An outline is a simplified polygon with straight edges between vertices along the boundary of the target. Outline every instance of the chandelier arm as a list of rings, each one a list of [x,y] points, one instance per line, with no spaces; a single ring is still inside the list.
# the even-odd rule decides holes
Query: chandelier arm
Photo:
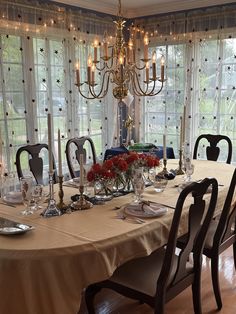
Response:
[[[134,74],[134,83],[136,87],[136,83],[135,83],[137,79],[137,85],[139,90],[143,96],[149,95],[148,90],[148,85],[150,84],[146,84],[146,91],[144,91],[141,87],[140,83],[139,82],[137,73],[135,71],[133,72]],[[153,90],[152,91],[153,93]]]
[[[83,94],[79,86],[78,85],[78,90],[80,95],[84,98],[90,100],[92,100],[96,98],[94,97],[88,97]]]
[[[141,91],[138,91],[137,87],[135,82],[134,73],[137,74],[135,72],[133,73],[131,73],[131,80],[133,84],[132,83],[132,88],[136,96],[143,96],[145,95],[139,92]]]
[[[162,90],[164,85],[164,81],[161,81],[162,85],[161,83],[161,88],[155,93],[153,93],[149,96],[155,96],[159,94]]]
[[[96,70],[100,71],[100,72],[104,70],[106,67],[106,63],[104,61],[104,64],[102,68],[99,68],[96,64],[95,68],[96,66]]]
[[[142,70],[146,68],[146,65],[142,66],[144,67],[139,67],[135,64],[137,63],[134,64],[135,69],[140,70]]]
[[[98,98],[99,99],[105,97],[105,96],[107,93],[109,85],[109,81],[111,73],[110,69],[109,71],[108,69],[107,72],[106,70],[103,76],[102,85],[100,91],[96,96],[96,94],[94,90],[94,86],[91,86],[89,83],[89,91],[94,98]],[[106,85],[105,83],[106,75],[108,72],[108,74]],[[106,86],[106,87],[104,90],[104,86],[105,84]],[[100,98],[100,96],[103,92],[103,94]]]

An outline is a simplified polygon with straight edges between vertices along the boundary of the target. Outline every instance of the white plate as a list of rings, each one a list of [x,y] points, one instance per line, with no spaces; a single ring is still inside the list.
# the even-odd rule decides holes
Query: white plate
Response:
[[[24,224],[15,222],[4,218],[0,217],[0,234],[5,235],[23,234],[24,233],[30,231],[34,229],[34,227],[29,225]]]
[[[168,210],[167,207],[157,204],[153,204],[152,207],[151,207],[147,205],[143,205],[143,209],[142,210],[140,205],[133,206],[135,205],[128,205],[124,208],[124,212],[128,215],[129,215],[142,218],[150,218],[159,217],[165,215]]]
[[[22,199],[9,197],[8,196],[4,196],[3,199],[4,202],[8,204],[14,204],[18,205],[16,204],[21,204],[23,203]]]

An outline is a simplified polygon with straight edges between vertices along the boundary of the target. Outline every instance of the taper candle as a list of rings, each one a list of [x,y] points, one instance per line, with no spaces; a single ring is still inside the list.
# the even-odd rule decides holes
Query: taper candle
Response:
[[[183,119],[182,132],[182,146],[185,142],[185,134],[186,120],[186,105],[184,105],[183,114],[182,121]]]
[[[53,167],[52,150],[52,130],[51,115],[52,114],[48,113],[47,118],[48,134],[48,146],[49,162],[49,173],[52,173],[53,171]]]
[[[163,159],[166,160],[167,159],[166,148],[166,136],[167,135],[163,134]]]
[[[58,175],[61,176],[62,176],[62,165],[61,150],[61,140],[60,129],[58,129]]]
[[[80,159],[80,186],[83,186],[84,184],[84,171],[83,162],[84,164],[83,158],[83,154],[80,154],[79,161]]]
[[[183,142],[183,117],[181,117],[180,122],[180,145],[179,149],[182,150]]]

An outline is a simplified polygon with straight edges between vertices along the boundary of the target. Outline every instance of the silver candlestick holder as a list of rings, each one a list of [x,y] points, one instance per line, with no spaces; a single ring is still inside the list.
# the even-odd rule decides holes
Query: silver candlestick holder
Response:
[[[45,209],[41,215],[46,218],[57,216],[60,216],[61,214],[61,212],[59,208],[57,207],[56,202],[54,198],[54,187],[53,172],[49,172],[49,196],[48,205],[46,209]]]
[[[167,159],[163,159],[163,167],[162,171],[158,173],[158,175],[163,176],[167,175],[168,174],[167,167]]]
[[[93,207],[93,204],[85,199],[83,192],[84,194],[84,188],[83,184],[82,187],[80,184],[79,189],[80,195],[78,200],[72,203],[71,206],[72,210],[83,210],[88,209]]]

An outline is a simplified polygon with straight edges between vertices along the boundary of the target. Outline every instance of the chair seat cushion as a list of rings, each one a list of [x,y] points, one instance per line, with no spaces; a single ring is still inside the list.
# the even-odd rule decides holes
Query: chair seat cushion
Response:
[[[163,261],[165,253],[165,249],[161,248],[153,252],[151,255],[144,257],[132,260],[128,262],[121,266],[117,269],[109,280],[111,281],[138,291],[150,296],[155,296],[157,280],[160,274]],[[175,255],[171,274],[169,280],[170,283],[173,280],[177,266],[178,259],[178,255]],[[192,264],[188,267],[188,273],[193,269]]]

